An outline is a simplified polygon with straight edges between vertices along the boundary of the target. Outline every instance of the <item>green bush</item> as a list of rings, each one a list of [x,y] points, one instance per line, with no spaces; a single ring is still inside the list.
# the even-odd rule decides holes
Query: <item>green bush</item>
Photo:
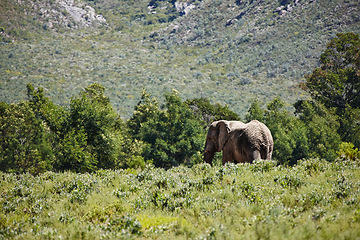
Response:
[[[360,158],[360,152],[357,147],[356,149],[353,143],[343,142],[341,142],[339,150],[335,153],[337,153],[338,158],[343,159],[355,160],[359,160]]]
[[[274,178],[274,181],[284,188],[297,189],[304,185],[305,185],[306,182],[296,174],[283,174],[285,175],[281,175]]]
[[[105,88],[99,84],[93,84],[84,89],[79,95],[74,97],[67,108],[54,104],[49,97],[45,97],[43,88],[34,89],[33,85],[28,83],[27,88],[29,100],[16,104],[1,103],[0,110],[1,114],[0,123],[0,135],[2,139],[0,166],[3,171],[20,173],[29,172],[35,174],[49,170],[69,170],[77,172],[90,172],[101,168],[144,167],[144,162],[141,155],[144,144],[140,141],[132,139],[127,132],[122,121],[113,109],[108,98],[103,95]]]

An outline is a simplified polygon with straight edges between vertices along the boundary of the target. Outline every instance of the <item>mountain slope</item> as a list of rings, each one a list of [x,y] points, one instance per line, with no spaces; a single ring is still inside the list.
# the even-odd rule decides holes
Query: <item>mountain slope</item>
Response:
[[[72,0],[58,0],[54,1],[50,0],[4,0],[0,2],[0,22],[2,41],[5,42],[10,42],[16,39],[23,39],[27,40],[41,37],[41,35],[48,34],[48,30],[61,31],[65,29],[75,29],[83,27],[93,27],[101,24],[105,24],[106,20],[103,16],[96,14],[95,10],[84,2]]]
[[[70,98],[81,89],[94,82],[98,82],[105,86],[112,103],[123,117],[129,118],[144,86],[156,97],[162,98],[163,92],[176,88],[184,98],[204,97],[221,104],[228,104],[231,109],[243,116],[252,100],[256,98],[265,103],[277,95],[291,103],[304,96],[297,86],[303,79],[304,75],[311,72],[318,64],[318,59],[326,44],[338,32],[352,31],[360,34],[360,3],[356,1],[335,0],[327,1],[284,0],[280,1],[261,0],[225,1],[214,0],[198,1],[128,1],[118,0],[102,1],[65,1],[75,8],[90,9],[94,20],[93,24],[82,24],[81,19],[89,19],[86,14],[81,15],[80,21],[76,21],[70,11],[60,4],[62,0],[48,1],[35,1],[32,9],[27,1],[22,1],[25,5],[21,8],[9,1],[2,2],[1,9],[14,9],[1,15],[0,27],[12,25],[19,19],[24,8],[31,8],[35,16],[42,9],[54,14],[44,14],[29,24],[25,23],[19,29],[36,29],[39,34],[25,38],[13,37],[5,30],[1,35],[8,39],[0,45],[0,100],[9,102],[18,101],[26,97],[25,89],[28,82],[45,87],[47,93],[56,103],[67,104]],[[57,17],[62,12],[63,18]]]
[[[170,25],[155,39],[162,40],[165,44],[190,45],[213,49],[204,60],[208,62],[219,62],[238,66],[237,71],[242,74],[249,72],[253,75],[259,75],[266,78],[272,78],[278,76],[300,78],[313,69],[316,64],[320,53],[329,39],[335,37],[337,32],[352,31],[359,32],[360,20],[360,3],[353,1],[306,1],[206,1],[195,11]],[[281,2],[287,2],[283,6]]]

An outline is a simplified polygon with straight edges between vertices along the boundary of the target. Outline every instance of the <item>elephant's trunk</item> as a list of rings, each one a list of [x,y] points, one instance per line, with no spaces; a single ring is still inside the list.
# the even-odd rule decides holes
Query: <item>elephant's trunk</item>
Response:
[[[205,151],[204,156],[204,160],[205,162],[211,164],[212,166],[212,161],[215,153],[214,151]]]

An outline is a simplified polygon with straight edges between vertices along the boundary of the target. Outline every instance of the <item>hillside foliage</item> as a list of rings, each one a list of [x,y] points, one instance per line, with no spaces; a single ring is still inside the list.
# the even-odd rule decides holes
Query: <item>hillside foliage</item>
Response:
[[[62,105],[66,104],[83,89],[95,82],[104,86],[115,110],[128,120],[141,95],[141,89],[145,88],[163,104],[163,92],[177,89],[185,99],[206,98],[213,104],[227,105],[240,116],[244,117],[253,100],[259,99],[263,107],[277,95],[291,104],[300,99],[308,99],[309,95],[299,89],[298,83],[304,81],[304,75],[311,73],[313,69],[319,66],[318,60],[327,43],[339,32],[349,32],[359,33],[359,2],[339,0],[330,1],[237,1],[233,0],[221,1],[145,1],[103,0],[89,1],[38,0],[6,1],[0,3],[0,40],[4,38],[0,45],[0,101],[11,103],[26,100],[26,85],[30,82],[47,90],[46,94],[54,103]],[[77,21],[63,5],[73,2],[73,8],[85,10],[92,7],[96,13],[107,19],[105,24],[92,24],[84,17]],[[191,10],[186,14],[176,9],[175,4],[191,4]]]
[[[101,169],[142,168],[147,164],[168,169],[179,165],[192,166],[201,162],[207,127],[212,121],[223,119],[230,120],[240,120],[239,116],[228,107],[210,103],[209,99],[199,98],[184,100],[176,89],[164,94],[164,103],[160,104],[157,99],[144,89],[140,100],[134,109],[132,117],[124,121],[114,109],[109,98],[105,94],[105,87],[98,83],[93,83],[72,98],[69,104],[63,106],[55,104],[50,98],[45,96],[44,88],[35,89],[30,82],[27,86],[28,100],[13,104],[1,103],[0,130],[1,143],[0,148],[0,162],[1,170],[6,172],[38,174],[49,170],[56,171],[92,172]],[[359,106],[347,104],[345,108],[328,104],[338,100],[338,95],[330,95],[316,90],[315,78],[326,83],[328,74],[318,75],[319,69],[315,69],[307,78],[304,88],[315,95],[313,100],[299,100],[294,104],[295,115],[288,111],[284,101],[278,97],[267,103],[266,108],[261,107],[258,100],[253,101],[245,118],[245,122],[256,119],[265,123],[272,133],[274,140],[274,150],[273,157],[280,164],[295,165],[300,159],[317,158],[333,161],[337,159],[358,159],[359,139]],[[333,49],[333,43],[337,43],[338,49],[347,46],[341,54],[353,56],[356,62],[340,65],[336,72],[345,72],[357,78],[358,70],[357,59],[360,49],[348,46],[358,46],[360,40],[357,34],[340,34],[330,42],[322,57]],[[338,77],[337,86],[343,89],[351,88],[354,93],[359,91],[357,81],[349,81],[349,77]],[[353,45],[348,44],[348,38],[352,39]],[[325,103],[321,94],[330,101]]]

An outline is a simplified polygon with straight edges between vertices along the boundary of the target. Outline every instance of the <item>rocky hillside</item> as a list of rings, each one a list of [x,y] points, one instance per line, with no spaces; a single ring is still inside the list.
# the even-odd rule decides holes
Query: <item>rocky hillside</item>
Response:
[[[85,2],[73,0],[21,0],[5,0],[0,3],[1,17],[0,15],[1,36],[3,37],[3,41],[8,42],[17,39],[29,39],[34,32],[41,33],[45,30],[59,30],[63,28],[77,28],[97,26],[101,24],[106,24],[106,20],[103,16],[96,13],[94,8],[90,6]]]
[[[359,32],[360,20],[360,4],[355,1],[337,1],[290,0],[286,1],[203,1],[196,10],[184,17],[175,21],[165,28],[161,30],[159,34],[154,34],[156,40],[169,45],[188,45],[211,49],[204,60],[206,62],[218,62],[235,65],[239,74],[249,73],[267,78],[282,77],[299,79],[312,70],[316,65],[319,54],[324,48],[324,44],[339,32],[350,31]]]
[[[241,115],[247,110],[252,100],[257,98],[265,104],[276,95],[291,103],[299,98],[306,97],[297,86],[317,65],[320,54],[325,48],[326,43],[338,33],[350,31],[360,34],[360,2],[352,0],[277,0],[210,0],[174,1],[152,0],[139,1],[131,0],[98,0],[94,1],[78,0],[15,0],[0,1],[0,100],[9,102],[18,101],[26,97],[25,87],[28,82],[43,86],[51,98],[58,103],[67,104],[71,97],[92,82],[98,82],[105,86],[112,103],[122,116],[128,117],[139,99],[142,88],[146,87],[154,96],[161,98],[164,92],[176,88],[184,98],[204,97],[221,104],[226,104]]]

